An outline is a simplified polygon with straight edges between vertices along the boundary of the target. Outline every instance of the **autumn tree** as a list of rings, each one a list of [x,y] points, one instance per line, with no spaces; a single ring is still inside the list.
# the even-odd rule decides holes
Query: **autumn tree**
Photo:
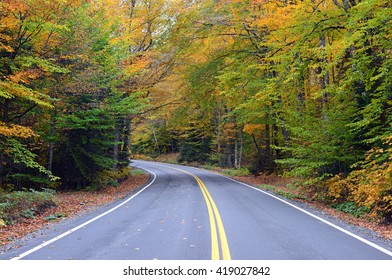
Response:
[[[135,23],[130,28],[129,9],[128,3],[123,1],[70,1],[2,1],[1,58],[2,68],[0,85],[1,99],[1,170],[2,186],[22,188],[26,186],[33,187],[32,180],[37,183],[37,188],[43,187],[58,178],[51,174],[62,177],[62,188],[86,187],[92,185],[99,186],[115,180],[119,169],[129,165],[129,116],[138,112],[140,107],[139,96],[139,86],[133,86],[136,77],[142,73],[147,63],[135,53],[131,56],[134,44],[130,41],[145,27]],[[135,17],[134,22],[142,19]],[[28,150],[35,150],[36,155]]]
[[[386,150],[383,140],[391,134],[390,122],[390,81],[387,72],[390,67],[389,49],[390,5],[387,1],[336,1],[332,0],[310,1],[183,1],[185,9],[176,16],[169,41],[173,48],[181,47],[177,56],[178,64],[174,71],[184,82],[179,89],[182,95],[181,102],[165,123],[181,123],[176,134],[194,137],[186,132],[199,122],[210,139],[210,162],[237,167],[243,164],[251,168],[255,173],[281,171],[306,179],[310,187],[339,173],[348,175],[371,149],[379,147]],[[197,115],[202,116],[203,121],[198,120]]]
[[[38,161],[36,155],[27,148],[39,137],[33,130],[33,126],[44,116],[46,111],[53,108],[53,100],[48,89],[41,86],[50,75],[66,73],[66,69],[55,64],[48,55],[53,49],[53,44],[59,43],[57,37],[65,27],[56,21],[57,16],[64,7],[62,1],[53,1],[52,6],[44,1],[2,1],[0,5],[1,11],[0,18],[1,22],[0,31],[0,113],[1,117],[0,126],[0,184],[6,188],[21,188],[24,181],[29,180],[40,182],[45,180],[54,182],[57,178]]]

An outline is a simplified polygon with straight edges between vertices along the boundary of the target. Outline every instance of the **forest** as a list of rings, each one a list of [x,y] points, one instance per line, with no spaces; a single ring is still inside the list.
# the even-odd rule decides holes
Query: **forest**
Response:
[[[53,191],[95,190],[107,185],[116,184],[128,176],[130,159],[144,157],[152,158],[175,153],[179,163],[195,163],[242,170],[254,175],[275,174],[296,179],[296,186],[312,193],[314,199],[335,207],[350,207],[358,213],[365,213],[383,223],[392,223],[392,47],[391,2],[387,0],[104,0],[1,0],[0,5],[0,191],[0,219],[10,201],[5,199],[13,193],[45,193]]]

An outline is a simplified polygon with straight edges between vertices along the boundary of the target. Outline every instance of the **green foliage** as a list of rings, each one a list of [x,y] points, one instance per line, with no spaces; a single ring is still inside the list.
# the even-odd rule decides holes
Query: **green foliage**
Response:
[[[6,190],[11,190],[16,189],[20,190],[25,186],[32,188],[41,189],[45,187],[48,188],[52,188],[56,185],[60,178],[48,170],[37,161],[37,155],[28,150],[26,146],[19,141],[11,138],[5,139],[0,137],[0,151],[2,154],[2,172],[7,175],[2,178],[1,183],[2,188]]]
[[[131,171],[129,172],[131,176],[136,176],[145,174],[147,173],[143,170],[141,169],[131,169],[133,170],[129,170]]]
[[[0,151],[0,189],[19,190],[32,187],[39,190],[45,187],[52,187],[68,189],[83,188],[93,185],[110,182],[114,184],[115,179],[106,179],[105,171],[112,170],[114,174],[129,163],[130,142],[129,144],[131,116],[140,112],[142,98],[138,87],[128,86],[134,83],[134,77],[138,71],[129,71],[130,57],[131,41],[129,31],[123,18],[128,12],[126,3],[111,1],[95,5],[90,1],[75,2],[66,0],[55,0],[50,3],[43,1],[32,1],[2,2],[0,20],[4,23],[0,27]],[[115,15],[110,11],[113,7],[120,8]]]
[[[330,101],[329,105],[319,114],[316,110],[305,115],[297,112],[286,113],[286,122],[291,138],[286,147],[281,147],[281,151],[288,153],[292,156],[284,159],[275,160],[278,163],[284,165],[291,175],[306,178],[318,177],[322,180],[332,174],[346,172],[350,169],[350,165],[360,159],[361,150],[358,148],[354,150],[354,146],[358,145],[358,136],[355,131],[351,130],[348,125],[356,118],[356,111],[352,99],[337,93]]]
[[[48,221],[52,221],[56,220],[60,218],[62,218],[65,216],[61,213],[56,213],[58,214],[52,214],[46,217],[44,217],[44,220]]]
[[[0,192],[0,218],[4,219],[8,224],[12,224],[17,221],[24,218],[29,219],[34,218],[38,214],[48,208],[55,206],[54,198],[53,194],[46,192],[39,192],[32,190],[28,191],[19,191],[10,193]]]
[[[183,162],[198,162],[202,163],[207,161],[208,159],[208,155],[210,150],[209,139],[199,138],[187,138],[182,141],[179,146],[180,156],[179,154],[178,160],[180,163]]]
[[[365,214],[369,213],[369,209],[364,206],[359,206],[355,204],[355,203],[351,201],[347,201],[336,205],[331,205],[331,206],[339,211],[351,214],[352,215],[357,218]]]
[[[17,57],[14,61],[14,63],[19,64],[21,69],[28,69],[33,67],[35,68],[39,68],[43,71],[47,73],[57,73],[64,74],[69,73],[69,70],[53,63],[52,61],[35,56],[30,56],[22,55]]]
[[[9,155],[11,156],[15,164],[23,164],[26,168],[36,169],[40,173],[47,176],[50,181],[55,181],[61,179],[55,176],[48,170],[35,161],[36,155],[31,152],[21,143],[14,139],[7,139],[5,145],[5,149],[8,150]]]
[[[186,135],[179,144],[179,150],[180,154],[178,158],[178,162],[196,162],[203,163],[208,160],[208,156],[210,152],[210,143],[211,139],[207,136],[204,136],[201,131],[198,130],[199,128],[195,126],[192,126],[187,129]]]
[[[230,176],[245,176],[250,175],[250,174],[249,170],[245,167],[241,167],[243,168],[235,169],[223,169],[223,174]]]

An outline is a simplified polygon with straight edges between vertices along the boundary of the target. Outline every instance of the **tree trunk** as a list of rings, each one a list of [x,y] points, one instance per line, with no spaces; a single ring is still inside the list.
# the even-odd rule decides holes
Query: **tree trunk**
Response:
[[[131,21],[133,19],[134,9],[136,4],[136,0],[131,0],[131,3],[129,17]]]
[[[5,157],[2,151],[0,154],[0,188],[2,185],[4,176],[3,175],[3,164],[5,164]],[[4,142],[2,140],[2,138],[4,137],[0,136],[0,143]]]
[[[216,128],[217,126],[217,152],[219,159],[219,166],[223,167],[223,158],[221,154],[222,153],[221,138],[221,110],[222,109],[218,108],[218,118]]]
[[[227,165],[228,167],[232,167],[232,145],[233,144],[229,143],[227,145]]]
[[[130,140],[131,126],[132,116],[126,116],[124,120],[124,124],[122,136],[123,142],[122,140],[123,146],[123,147],[119,156],[120,166],[125,167],[129,165],[130,147]]]
[[[56,116],[56,111],[54,111],[51,113],[50,132],[50,136],[48,144],[48,167],[47,169],[52,172],[53,166],[54,151],[55,141],[52,139],[55,138],[56,126],[56,120],[55,122]]]
[[[238,166],[238,134],[236,130],[235,134],[234,151],[234,166],[237,170]]]
[[[240,169],[242,165],[243,150],[244,140],[244,134],[241,128],[240,137],[240,145],[239,154],[239,158],[238,163]]]
[[[328,93],[324,90],[328,87],[329,83],[329,71],[328,69],[324,69],[325,73],[319,79],[320,88],[324,91],[322,95],[321,106],[322,104],[322,116],[324,120],[327,120],[328,119],[325,113],[324,112],[324,108],[325,110],[328,100]],[[327,48],[326,47],[326,38],[325,34],[322,34],[320,38],[320,47],[323,49]],[[327,57],[323,57],[322,60],[325,63],[327,63]],[[320,68],[320,73],[322,73],[323,69]]]
[[[114,141],[113,154],[113,160],[115,161],[113,165],[112,169],[115,170],[118,168],[119,159],[120,145],[120,139],[121,129],[121,125],[119,125],[117,121],[116,121]]]
[[[53,164],[54,145],[54,144],[52,141],[48,143],[48,167],[47,169],[52,172]]]
[[[265,149],[265,153],[266,169],[270,172],[272,172],[273,168],[272,165],[271,146],[271,139],[270,130],[270,126],[271,125],[267,124],[265,126],[265,143],[266,147]]]
[[[154,126],[152,126],[152,130],[154,138],[154,142],[155,142],[158,153],[158,155],[161,155],[161,153],[158,140],[156,135],[156,131]]]

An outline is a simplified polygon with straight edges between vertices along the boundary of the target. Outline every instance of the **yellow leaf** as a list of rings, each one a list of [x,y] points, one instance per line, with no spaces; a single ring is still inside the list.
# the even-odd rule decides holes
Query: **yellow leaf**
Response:
[[[7,124],[3,122],[0,121],[0,134],[7,137],[13,137],[26,138],[34,136],[36,136],[36,135],[30,128],[18,125],[12,124]]]

